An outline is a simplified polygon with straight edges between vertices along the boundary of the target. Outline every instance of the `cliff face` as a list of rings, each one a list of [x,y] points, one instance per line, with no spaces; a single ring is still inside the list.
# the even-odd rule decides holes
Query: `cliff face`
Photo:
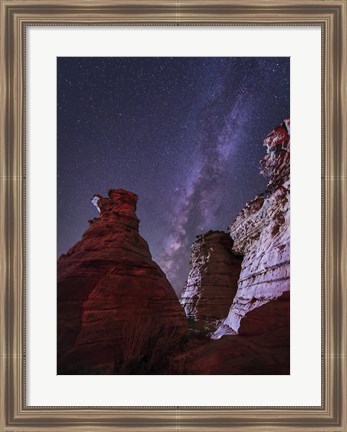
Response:
[[[225,318],[230,308],[237,289],[237,282],[239,277],[242,258],[233,254],[232,251],[233,242],[228,234],[221,231],[211,231],[205,234],[197,236],[195,241],[192,246],[190,266],[190,270],[186,285],[181,295],[181,303],[184,307],[187,316],[191,321],[191,326],[197,330],[215,330],[221,319]]]
[[[233,241],[233,251],[244,256],[236,295],[227,317],[222,325],[218,328],[213,337],[217,339],[226,334],[233,334],[239,331],[241,320],[253,310],[277,298],[290,289],[290,165],[290,120],[287,119],[267,136],[264,142],[268,152],[261,162],[261,173],[269,178],[267,189],[264,194],[257,196],[244,208],[230,227],[230,234]],[[283,307],[289,309],[289,301]],[[262,319],[267,319],[265,314]]]
[[[132,340],[139,339],[139,330],[157,334],[162,329],[182,335],[186,330],[186,318],[172,287],[157,264],[152,260],[147,243],[139,234],[139,221],[135,214],[137,195],[123,190],[109,190],[109,198],[104,198],[96,194],[93,200],[101,215],[90,222],[90,226],[80,241],[58,259],[58,373],[113,373],[125,342],[131,331]]]

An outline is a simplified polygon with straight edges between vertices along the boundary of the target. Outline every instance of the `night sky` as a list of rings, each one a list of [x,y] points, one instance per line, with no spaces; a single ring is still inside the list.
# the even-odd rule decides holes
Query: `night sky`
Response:
[[[246,203],[265,189],[266,180],[259,175],[259,162],[266,152],[262,142],[266,135],[290,113],[290,62],[288,57],[274,58],[166,58],[80,58],[57,58],[58,221],[58,257],[79,240],[88,226],[88,220],[99,214],[89,200],[96,193],[106,196],[109,188],[123,188],[139,195],[137,214],[140,219],[140,233],[148,242],[154,260],[161,266],[178,294],[182,291],[189,270],[190,246],[196,235],[215,229],[226,230]]]

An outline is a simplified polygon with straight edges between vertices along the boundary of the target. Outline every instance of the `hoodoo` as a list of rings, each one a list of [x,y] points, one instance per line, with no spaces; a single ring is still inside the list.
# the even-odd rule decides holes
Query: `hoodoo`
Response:
[[[110,189],[107,199],[95,194],[93,201],[101,214],[91,221],[81,240],[58,259],[58,374],[65,374],[113,374],[124,346],[124,340],[132,331],[132,339],[140,338],[138,334],[145,328],[148,334],[159,333],[160,329],[181,335],[185,334],[187,324],[184,312],[174,291],[161,269],[152,259],[147,242],[139,234],[139,220],[136,215],[137,195],[122,189]]]

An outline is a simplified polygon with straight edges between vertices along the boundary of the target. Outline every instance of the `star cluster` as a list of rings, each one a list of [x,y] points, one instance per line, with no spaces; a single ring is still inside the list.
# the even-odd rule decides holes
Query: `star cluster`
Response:
[[[177,293],[181,292],[188,274],[190,246],[196,236],[211,229],[225,230],[248,201],[264,190],[266,181],[259,174],[259,162],[265,152],[262,142],[267,133],[289,115],[289,102],[290,62],[288,57],[219,58],[102,58],[60,57],[57,61],[58,86],[57,90],[58,196],[58,256],[80,239],[87,226],[87,220],[96,216],[97,211],[89,201],[94,193],[106,195],[109,188],[123,188],[139,194],[137,214],[141,220],[140,233],[148,242],[154,260],[162,267]]]

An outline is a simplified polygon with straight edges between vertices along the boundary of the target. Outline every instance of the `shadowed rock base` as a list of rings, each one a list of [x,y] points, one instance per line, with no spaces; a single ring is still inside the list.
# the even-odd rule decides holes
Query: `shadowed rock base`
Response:
[[[290,343],[289,306],[289,293],[286,293],[277,300],[274,300],[252,311],[242,320],[238,335],[225,336],[218,340],[213,340],[192,348],[185,353],[186,373],[191,374],[220,374],[243,375],[285,375],[290,374]]]

